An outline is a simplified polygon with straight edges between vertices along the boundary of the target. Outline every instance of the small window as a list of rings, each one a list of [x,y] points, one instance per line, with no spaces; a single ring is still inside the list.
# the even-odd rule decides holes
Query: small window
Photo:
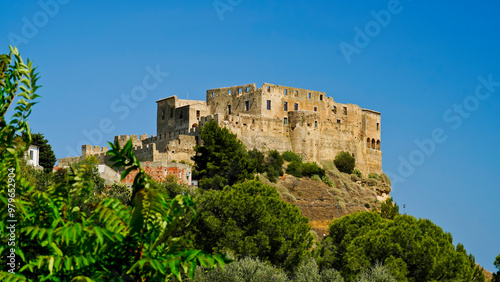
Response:
[[[182,119],[183,118],[182,109],[179,114],[179,119]]]
[[[314,107],[314,111],[317,112],[317,107]]]
[[[284,95],[287,95],[287,89],[284,89]]]
[[[242,94],[242,88],[239,88],[238,90],[238,94]]]
[[[378,132],[379,129],[379,125],[381,124],[377,123],[377,128],[376,126]]]
[[[337,113],[337,109],[335,105],[333,105],[332,108],[333,113],[336,114]]]
[[[287,117],[284,117],[284,118],[283,122],[284,120],[284,125],[287,125],[288,124],[288,120]]]
[[[267,110],[271,110],[271,100],[267,100]]]
[[[270,86],[267,86],[267,91],[270,92]]]
[[[345,107],[343,107],[343,114],[346,115],[347,115],[347,108]]]
[[[315,128],[319,127],[318,126],[318,124],[316,120],[314,123]]]
[[[298,94],[298,90],[295,90],[295,95],[297,98]]]
[[[196,112],[196,117],[199,118],[200,118],[200,112],[198,109]]]
[[[297,111],[298,111],[298,103],[295,103],[294,106],[294,110]]]
[[[320,95],[320,100],[323,100],[323,95]]]
[[[341,120],[339,119],[337,119],[337,124],[341,124]]]
[[[211,92],[212,98],[214,98],[214,91]]]
[[[311,97],[311,93],[309,91],[308,96],[309,100]]]
[[[249,87],[246,87],[246,92],[249,92],[250,88],[249,90]]]
[[[170,110],[170,118],[173,118],[174,110],[173,106]]]
[[[228,90],[228,94],[231,95],[231,90]]]
[[[30,160],[34,160],[34,151],[32,150],[29,151],[30,156]]]
[[[283,110],[286,111],[288,111],[288,103],[286,102],[284,102]]]
[[[166,119],[165,118],[165,111],[163,108],[162,112],[161,117],[162,115],[162,120]]]
[[[231,114],[231,105],[228,105],[228,114]]]
[[[245,111],[248,111],[249,109],[249,101],[245,101]]]

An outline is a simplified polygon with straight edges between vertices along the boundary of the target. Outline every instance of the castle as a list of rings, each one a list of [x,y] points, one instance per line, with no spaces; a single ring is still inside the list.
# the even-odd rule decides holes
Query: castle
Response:
[[[381,124],[381,117],[379,112],[361,108],[357,105],[337,103],[323,92],[309,90],[264,83],[259,89],[253,84],[212,89],[206,91],[206,101],[188,100],[178,99],[176,95],[157,101],[157,136],[138,135],[123,135],[114,137],[122,146],[131,138],[136,156],[141,162],[164,163],[164,167],[170,167],[174,161],[192,163],[191,157],[195,154],[193,146],[202,142],[199,138],[200,127],[211,119],[235,133],[247,148],[263,151],[275,150],[282,152],[289,150],[299,154],[306,160],[319,162],[325,160],[333,160],[338,152],[347,151],[356,158],[356,167],[364,174],[373,173],[382,173],[382,154],[380,150]],[[103,163],[109,163],[109,158],[106,154],[107,149],[96,146],[83,145],[81,157],[59,159],[59,166],[64,166],[93,154]]]

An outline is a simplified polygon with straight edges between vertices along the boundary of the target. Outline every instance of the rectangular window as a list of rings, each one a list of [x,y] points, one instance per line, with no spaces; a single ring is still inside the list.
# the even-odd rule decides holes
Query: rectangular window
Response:
[[[317,111],[317,107],[314,107],[314,111],[316,112]]]
[[[214,91],[211,92],[212,98],[214,98]]]
[[[346,115],[347,115],[347,108],[345,107],[343,107],[343,114]]]
[[[228,90],[228,94],[231,95],[231,90]]]
[[[267,100],[267,110],[271,110],[271,100]]]
[[[182,110],[181,110],[179,115],[179,119],[182,119],[183,115]]]
[[[287,117],[284,117],[284,121],[283,119],[284,123],[284,125],[287,125],[288,123]]]
[[[298,103],[295,103],[294,106],[294,110],[297,111],[298,111]]]
[[[320,100],[323,100],[323,95],[320,95]]]
[[[311,93],[309,91],[308,96],[309,100],[311,97]]]
[[[245,101],[245,111],[248,111],[249,109],[249,101]]]
[[[162,116],[161,114],[162,117],[162,120],[166,119],[165,118],[165,111],[163,108],[162,112]]]
[[[246,87],[246,92],[249,92],[249,87]]]
[[[377,123],[377,132],[379,129],[379,123]]]
[[[228,114],[231,114],[231,105],[228,105]]]
[[[170,108],[170,118],[173,118],[174,112],[174,108],[172,108],[174,107]]]
[[[284,95],[287,95],[287,89],[284,89]]]
[[[200,112],[198,109],[196,112],[196,117],[199,118],[200,118]]]
[[[30,156],[30,160],[33,160],[34,158],[34,151],[32,150],[29,151]]]
[[[295,96],[298,97],[298,90],[295,90]]]
[[[337,124],[340,124],[341,122],[341,120],[339,119],[337,119]]]
[[[267,91],[270,92],[270,86],[267,86]]]
[[[238,93],[238,94],[242,94],[242,88],[239,88]]]
[[[288,103],[286,102],[284,102],[283,109],[284,111],[288,111]]]
[[[316,120],[314,123],[315,128],[319,127],[318,126],[318,124]]]

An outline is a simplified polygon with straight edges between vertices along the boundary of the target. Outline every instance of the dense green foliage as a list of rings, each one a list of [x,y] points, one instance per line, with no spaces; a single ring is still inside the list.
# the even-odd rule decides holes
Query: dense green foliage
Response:
[[[297,162],[301,163],[303,161],[302,157],[298,154],[295,153],[291,151],[285,151],[282,155],[284,160],[290,162]]]
[[[210,268],[217,264],[224,265],[228,260],[221,256],[213,256],[202,251],[186,249],[184,238],[171,236],[187,214],[195,212],[194,203],[189,196],[180,195],[172,199],[150,188],[150,177],[147,176],[132,152],[132,141],[128,142],[122,150],[117,143],[109,145],[113,148],[109,152],[116,166],[125,168],[124,177],[132,170],[139,170],[133,185],[133,208],[123,205],[118,199],[108,198],[96,204],[94,214],[88,215],[80,210],[78,203],[87,201],[94,184],[84,165],[79,168],[71,167],[65,177],[55,177],[53,183],[44,189],[38,190],[21,175],[19,161],[23,158],[31,142],[31,136],[26,119],[30,114],[36,95],[38,77],[30,63],[24,64],[16,49],[11,49],[9,56],[1,56],[0,65],[1,72],[0,81],[1,88],[0,113],[0,138],[4,141],[0,145],[0,180],[2,189],[0,195],[0,241],[1,281],[110,281],[114,279],[160,281],[174,277],[180,279],[182,273],[192,276],[198,264]],[[5,115],[15,98],[19,98],[12,118],[8,124]]]
[[[287,167],[286,172],[287,173],[292,175],[296,177],[304,177],[302,176],[310,177],[314,175],[317,175],[321,180],[325,175],[325,170],[320,167],[314,162],[301,163],[296,161],[292,161]]]
[[[200,218],[195,224],[195,242],[197,247],[209,252],[222,252],[231,254],[238,258],[246,256],[254,256],[290,271],[299,264],[301,259],[308,253],[308,248],[311,247],[313,238],[309,231],[308,219],[302,216],[299,208],[293,205],[282,201],[279,194],[274,187],[267,186],[256,180],[225,187],[223,191],[210,190],[200,195],[196,200],[199,210]]]
[[[334,163],[337,168],[340,172],[348,173],[349,174],[353,173],[353,172],[355,165],[355,158],[348,153],[349,152],[342,151],[337,154],[334,160]]]
[[[32,144],[35,144],[39,146],[39,165],[43,167],[45,172],[52,172],[54,166],[57,161],[56,157],[53,151],[51,146],[48,142],[48,141],[44,136],[43,134],[39,133],[34,133],[36,134],[32,134]]]
[[[390,219],[394,219],[398,214],[399,216],[399,206],[395,203],[394,203],[392,198],[388,198],[386,201],[381,204],[380,210],[380,214],[382,218]]]
[[[451,234],[447,233],[427,219],[416,219],[411,216],[399,215],[392,220],[383,218],[378,213],[364,212],[358,212],[333,221],[330,226],[329,235],[325,237],[316,253],[320,267],[338,269],[347,281],[351,281],[364,269],[381,262],[391,270],[391,274],[399,281],[422,281],[459,279],[461,281],[484,281],[484,276],[480,268],[476,266],[473,255],[468,255],[461,244],[453,246]]]
[[[276,182],[278,176],[282,176],[283,174],[283,168],[284,160],[283,158],[278,151],[274,150],[270,150],[272,151],[269,151],[267,156],[265,160],[264,169],[268,178],[271,182]]]
[[[357,170],[359,169],[354,169],[353,172],[353,174],[357,176],[359,178],[363,178],[363,176],[361,172],[362,171]]]
[[[253,177],[253,171],[250,166],[248,156],[245,147],[237,137],[226,128],[220,128],[215,120],[211,120],[203,125],[200,131],[200,137],[203,142],[202,146],[197,145],[194,149],[197,154],[192,158],[195,163],[195,169],[193,172],[193,177],[200,180],[199,186],[204,189],[213,189],[220,190],[227,185],[232,185]]]
[[[492,282],[500,282],[500,255],[498,255],[495,260],[494,263],[495,267],[498,269],[497,273],[493,273],[493,277]]]

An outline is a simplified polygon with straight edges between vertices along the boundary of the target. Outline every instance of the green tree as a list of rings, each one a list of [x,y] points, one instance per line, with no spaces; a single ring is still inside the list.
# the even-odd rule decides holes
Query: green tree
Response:
[[[73,204],[77,198],[86,199],[93,184],[90,178],[84,175],[84,171],[72,168],[67,178],[58,179],[44,191],[38,190],[19,174],[19,162],[29,147],[31,136],[26,120],[37,97],[35,93],[38,76],[29,62],[25,65],[16,48],[11,48],[10,54],[0,56],[0,95],[0,140],[0,185],[0,242],[0,260],[3,266],[0,275],[0,281],[110,281],[116,278],[139,281],[163,281],[172,277],[181,278],[181,273],[187,273],[192,278],[197,264],[211,268],[217,264],[224,265],[228,260],[221,256],[213,256],[202,251],[186,249],[183,238],[171,236],[187,213],[194,211],[194,203],[189,196],[180,195],[171,200],[150,188],[150,180],[133,154],[130,140],[122,150],[116,142],[109,153],[116,165],[125,168],[122,179],[132,170],[139,170],[133,185],[133,208],[121,204],[118,200],[110,198],[99,202],[97,212],[89,217]],[[8,123],[4,115],[17,97],[18,100],[12,117]],[[23,136],[17,142],[14,136]],[[17,219],[15,224],[7,220]],[[11,225],[16,225],[13,232]]]
[[[193,173],[194,178],[200,180],[200,187],[207,190],[210,189],[220,190],[225,186],[234,184],[248,179],[253,178],[253,171],[249,165],[248,160],[248,155],[244,145],[238,140],[236,135],[232,133],[226,128],[220,128],[216,121],[212,120],[203,125],[200,131],[200,137],[203,142],[202,146],[195,146],[196,155],[192,159],[195,163],[195,169]]]
[[[388,219],[394,219],[398,214],[399,216],[399,207],[398,205],[394,203],[392,198],[388,198],[386,201],[381,204],[380,213],[381,217]]]
[[[342,151],[337,154],[335,158],[334,163],[337,168],[340,172],[348,173],[349,174],[353,173],[353,172],[355,165],[355,158],[348,153],[349,152]]]
[[[402,215],[396,216],[393,220],[382,218],[379,213],[365,212],[359,212],[335,220],[331,223],[328,236],[323,239],[320,247],[315,253],[321,268],[334,268],[339,270],[347,281],[353,281],[362,270],[371,267],[377,263],[382,263],[386,266],[397,281],[440,281],[457,279],[461,281],[484,281],[484,275],[476,264],[473,255],[468,255],[461,244],[453,245],[451,234],[445,232],[438,226],[426,219],[416,219],[411,216]]]
[[[251,170],[257,173],[261,173],[265,172],[265,164],[264,166],[265,160],[265,156],[262,152],[257,150],[258,149],[253,149],[249,151],[248,152],[249,164],[250,170]]]
[[[267,176],[271,182],[276,182],[278,176],[282,176],[283,174],[283,169],[282,167],[284,163],[284,159],[283,158],[278,151],[274,150],[270,150],[272,151],[269,151],[267,156],[265,160],[265,171],[267,175]]]
[[[289,271],[299,264],[302,258],[307,254],[312,242],[313,238],[309,231],[308,219],[302,215],[299,208],[281,200],[280,195],[274,187],[267,186],[257,181],[248,181],[243,183],[225,187],[223,191],[208,191],[200,195],[196,200],[200,214],[199,220],[195,224],[195,246],[209,252],[216,252],[231,253],[237,258],[252,256],[284,268]]]
[[[32,134],[32,144],[38,145],[39,147],[39,165],[43,167],[45,172],[52,172],[54,166],[57,160],[55,155],[50,144],[49,144],[47,139],[45,138],[43,134],[39,133],[34,133],[36,134]]]
[[[494,262],[494,266],[498,269],[497,273],[493,273],[493,277],[492,282],[500,282],[500,255],[498,255],[495,260]]]

